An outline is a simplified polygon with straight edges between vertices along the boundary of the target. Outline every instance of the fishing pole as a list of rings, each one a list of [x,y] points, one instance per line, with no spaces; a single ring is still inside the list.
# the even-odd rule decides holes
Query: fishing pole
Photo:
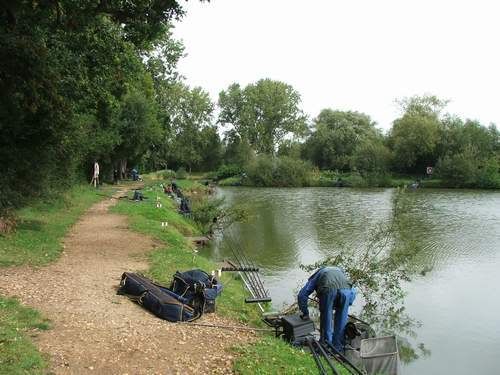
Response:
[[[327,375],[326,369],[325,369],[323,364],[320,359],[318,354],[315,350],[312,343],[312,340],[306,340],[307,344],[312,354],[319,371],[321,375]]]
[[[260,298],[262,297],[260,289],[257,281],[252,272],[247,272],[249,273],[244,273],[248,280],[249,280],[251,285],[254,289],[254,297]],[[245,260],[244,254],[235,248],[233,248],[233,250],[238,256],[241,260],[240,264],[244,267],[246,267],[248,262],[248,261]]]
[[[251,278],[252,276],[257,287],[257,293],[261,298],[266,296],[266,292],[263,287],[262,283],[259,277],[253,273],[251,272],[250,271]],[[240,251],[241,256],[247,264],[251,267],[252,267],[256,268],[248,259],[243,251]]]
[[[217,328],[227,329],[242,330],[246,331],[267,332],[273,332],[274,334],[275,330],[274,329],[260,328],[247,327],[239,326],[231,326],[215,324],[202,323],[188,322],[177,322],[177,324],[184,325],[198,326],[202,327]]]
[[[349,372],[350,373],[354,375],[365,375],[365,373],[363,372],[358,368],[350,361],[339,351],[330,343],[326,342],[327,347],[330,352],[332,353],[332,357],[344,366]]]
[[[242,272],[238,272],[246,287],[247,288],[254,299],[257,299],[254,290],[249,284],[250,281],[246,278]],[[236,254],[233,247],[228,244],[228,245],[234,256],[239,266],[241,267],[243,266]],[[262,313],[263,311],[264,313],[264,309],[260,303],[257,303]]]
[[[244,267],[244,263],[240,260],[240,258],[237,254],[237,252],[235,248],[229,244],[228,245],[241,269],[242,268]],[[244,278],[243,274],[249,283],[255,291],[255,287],[253,284],[252,279],[251,281],[245,273],[243,273],[239,272],[239,273],[243,280]],[[254,294],[253,292],[252,295]]]
[[[312,339],[313,343],[317,346],[321,354],[326,360],[329,366],[332,370],[335,375],[339,375],[333,363],[328,355],[325,350],[321,343],[319,343],[316,339]]]
[[[265,288],[260,277],[260,275],[256,274],[254,275],[257,281],[257,285],[260,287],[260,291],[261,297],[266,297],[268,294],[268,292]],[[257,268],[256,266],[251,259],[246,258],[245,252],[243,251],[241,251],[242,254],[247,261],[250,267]]]

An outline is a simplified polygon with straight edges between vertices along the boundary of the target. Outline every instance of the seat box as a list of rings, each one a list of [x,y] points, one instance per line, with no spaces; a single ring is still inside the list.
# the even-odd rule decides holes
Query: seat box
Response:
[[[315,330],[314,322],[311,320],[302,320],[299,315],[290,315],[282,318],[283,330],[283,335],[285,340],[289,342],[295,342],[301,338],[312,334]]]

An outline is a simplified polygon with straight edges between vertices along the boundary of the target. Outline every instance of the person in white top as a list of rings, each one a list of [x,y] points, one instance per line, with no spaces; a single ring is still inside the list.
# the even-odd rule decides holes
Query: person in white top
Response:
[[[91,185],[93,183],[96,188],[99,183],[99,165],[97,161],[95,161],[94,164],[94,169],[93,176],[91,181]]]

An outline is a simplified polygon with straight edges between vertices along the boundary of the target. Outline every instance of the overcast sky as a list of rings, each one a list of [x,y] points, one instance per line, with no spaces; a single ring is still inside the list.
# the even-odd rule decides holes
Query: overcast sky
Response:
[[[174,37],[184,40],[187,56],[178,64],[189,85],[204,87],[216,102],[219,92],[235,82],[245,85],[263,78],[280,80],[292,85],[302,96],[302,108],[311,119],[324,108],[366,112],[384,129],[388,129],[399,112],[393,99],[428,93],[451,100],[447,110],[464,118],[479,119],[483,124],[500,123],[500,57],[499,40],[500,32],[499,11],[500,3],[494,0],[455,1],[451,0],[370,0],[363,1],[309,0],[212,0],[209,4],[191,0],[186,3],[187,15],[176,26]]]

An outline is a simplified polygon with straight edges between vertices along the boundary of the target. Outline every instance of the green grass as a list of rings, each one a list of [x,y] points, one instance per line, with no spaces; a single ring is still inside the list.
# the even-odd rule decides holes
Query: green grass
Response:
[[[17,211],[18,225],[15,233],[0,237],[0,267],[28,264],[37,266],[49,263],[57,259],[62,250],[61,240],[70,228],[88,207],[103,198],[102,195],[110,192],[109,188],[96,190],[88,186],[80,185],[74,187],[64,194],[54,199],[41,201]]]
[[[48,324],[37,311],[20,305],[15,299],[6,298],[0,297],[0,374],[42,374],[47,365],[45,360],[32,343],[28,336],[35,334],[40,330],[45,330],[49,328]]]
[[[273,337],[264,337],[259,341],[252,345],[241,346],[234,348],[235,353],[238,355],[235,362],[234,369],[236,373],[244,375],[257,374],[317,374],[318,370],[311,354],[301,349],[295,348],[281,340]],[[334,362],[335,367],[339,373],[345,375],[350,374],[342,367]],[[324,362],[325,368],[328,368],[326,362]]]
[[[217,183],[221,186],[240,186],[241,184],[241,177],[237,176],[232,176],[234,177],[229,177],[221,180]]]
[[[259,341],[252,345],[239,346],[233,349],[237,355],[234,367],[235,372],[239,374],[317,374],[317,369],[313,358],[311,354],[295,348],[281,340],[278,340],[273,337],[264,337]]]

